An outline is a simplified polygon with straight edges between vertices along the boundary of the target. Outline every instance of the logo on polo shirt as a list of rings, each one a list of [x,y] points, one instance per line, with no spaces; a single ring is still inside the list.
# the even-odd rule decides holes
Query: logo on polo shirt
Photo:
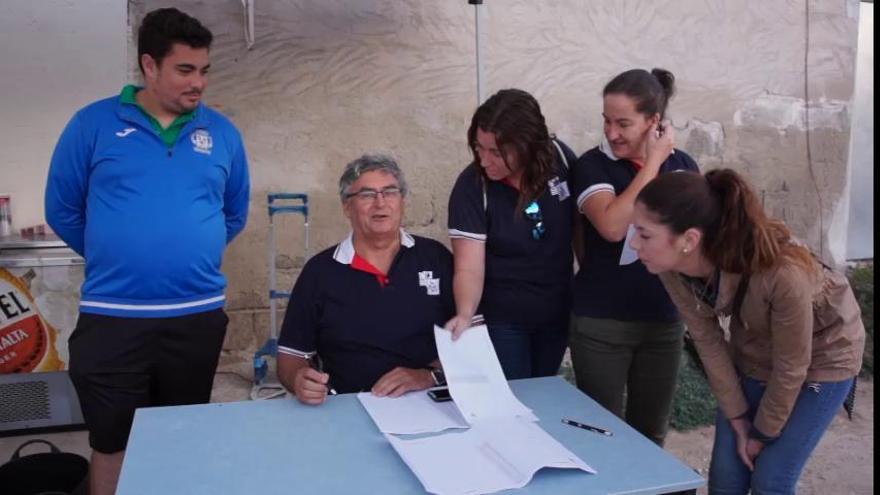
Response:
[[[213,144],[212,138],[209,132],[203,129],[198,129],[192,133],[191,140],[194,146],[193,150],[200,153],[210,155]]]
[[[425,287],[428,295],[440,295],[440,278],[433,278],[433,271],[422,271],[418,273],[419,279],[419,285]]]
[[[566,182],[560,180],[558,176],[548,181],[548,186],[552,195],[558,197],[559,201],[563,201],[569,197],[570,193]]]
[[[136,131],[138,129],[134,128],[129,128],[126,128],[124,130],[114,133],[119,137],[125,137],[130,134]]]

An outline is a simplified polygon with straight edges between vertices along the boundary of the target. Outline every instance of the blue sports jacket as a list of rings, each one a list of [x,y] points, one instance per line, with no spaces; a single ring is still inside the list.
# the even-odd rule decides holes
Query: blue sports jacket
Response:
[[[125,317],[168,317],[196,313],[224,306],[226,279],[220,269],[225,246],[245,227],[249,201],[249,179],[245,149],[239,132],[225,116],[200,104],[172,147],[166,146],[138,106],[121,102],[118,96],[94,102],[76,113],[63,131],[52,156],[45,194],[46,220],[60,238],[85,259],[85,274],[80,305],[80,312]]]

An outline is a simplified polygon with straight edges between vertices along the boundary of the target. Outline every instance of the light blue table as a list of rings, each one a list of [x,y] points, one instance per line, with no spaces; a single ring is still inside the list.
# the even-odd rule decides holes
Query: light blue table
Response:
[[[118,495],[151,494],[247,494],[270,495],[400,494],[425,493],[420,483],[378,430],[353,393],[330,397],[321,407],[308,407],[287,399],[138,409],[136,413],[119,482]],[[599,472],[594,475],[575,470],[543,469],[518,493],[547,494],[658,494],[698,488],[706,482],[694,471],[658,447],[559,377],[510,381],[515,395],[539,417],[542,428]],[[563,416],[610,429],[615,435],[608,437],[560,423]]]

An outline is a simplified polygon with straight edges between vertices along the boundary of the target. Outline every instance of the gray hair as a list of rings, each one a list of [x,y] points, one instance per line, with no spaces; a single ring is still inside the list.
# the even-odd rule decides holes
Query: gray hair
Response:
[[[389,156],[382,154],[365,154],[347,164],[343,173],[339,180],[339,193],[342,200],[345,200],[351,186],[363,173],[374,171],[383,171],[389,173],[396,179],[401,190],[401,196],[404,198],[407,192],[407,187],[403,172],[394,159]]]

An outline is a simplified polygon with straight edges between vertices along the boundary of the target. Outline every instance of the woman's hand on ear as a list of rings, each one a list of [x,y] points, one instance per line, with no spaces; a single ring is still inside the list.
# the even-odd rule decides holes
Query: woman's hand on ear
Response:
[[[659,167],[673,152],[675,143],[674,139],[675,135],[674,129],[669,121],[663,121],[663,122],[652,125],[647,134],[646,159],[646,165],[650,164]]]

